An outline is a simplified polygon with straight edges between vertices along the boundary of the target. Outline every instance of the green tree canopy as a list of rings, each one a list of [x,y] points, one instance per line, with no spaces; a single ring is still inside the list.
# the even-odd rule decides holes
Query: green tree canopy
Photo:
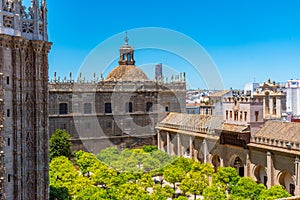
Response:
[[[186,171],[185,173],[184,169],[174,166],[171,166],[164,170],[164,171],[163,175],[165,180],[168,181],[168,182],[173,184],[173,188],[175,192],[176,189],[176,184],[177,182],[181,182],[184,178],[186,174]]]
[[[114,147],[109,147],[100,151],[96,156],[99,160],[105,163],[110,166],[111,166],[112,163],[119,159],[119,151],[117,147],[113,146]]]
[[[80,169],[83,175],[87,175],[86,174],[89,176],[90,169],[93,169],[93,166],[101,163],[100,162],[97,158],[96,158],[94,154],[82,151],[81,149],[80,151],[76,152],[75,155],[75,161],[78,166]]]
[[[283,186],[279,185],[274,185],[276,186],[273,186],[267,190],[263,190],[260,195],[259,199],[262,200],[274,200],[276,199],[290,197],[291,195],[285,190]]]
[[[70,137],[70,134],[69,134],[64,130],[57,129],[52,135],[49,142],[50,160],[51,160],[56,157],[63,156],[70,158],[72,154],[71,151],[71,142],[69,141]]]
[[[158,148],[157,146],[148,145],[144,145],[142,148],[144,152],[150,153],[159,149]]]
[[[204,189],[208,187],[209,183],[208,176],[207,176],[199,171],[197,172],[191,172],[182,180],[180,185],[179,187],[184,194],[192,194],[194,195],[194,199],[196,199],[196,195],[202,195]]]
[[[213,185],[211,186],[210,186],[205,189],[204,188],[203,194],[204,200],[226,200],[227,198],[225,188],[216,186],[217,185]]]
[[[235,186],[234,188],[233,186],[230,192],[230,199],[252,199],[254,200],[259,199],[261,192],[266,189],[264,185],[262,184],[257,184],[252,178],[248,177],[243,177],[239,179],[239,180]]]
[[[214,184],[220,187],[224,187],[226,189],[230,189],[230,188],[235,186],[240,178],[240,177],[238,174],[236,169],[232,167],[219,167],[217,173],[216,172],[213,176],[213,184]]]
[[[174,192],[174,191],[170,186],[166,185],[163,187],[156,185],[153,188],[153,192],[150,196],[150,199],[153,200],[166,200],[167,198],[171,198],[173,196]]]

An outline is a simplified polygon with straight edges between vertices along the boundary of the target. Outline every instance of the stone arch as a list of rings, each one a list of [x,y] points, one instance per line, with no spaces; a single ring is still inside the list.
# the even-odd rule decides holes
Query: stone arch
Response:
[[[256,181],[257,183],[261,183],[265,185],[266,187],[268,179],[266,171],[266,168],[261,165],[256,165],[258,166],[255,166],[253,173]]]
[[[241,158],[237,155],[233,155],[230,160],[230,166],[236,168],[237,171],[240,176],[243,177],[244,175],[244,163]]]
[[[296,183],[294,178],[291,174],[286,171],[283,171],[279,173],[277,177],[278,183],[284,187],[291,195],[294,195],[295,189],[295,183]]]
[[[212,164],[215,170],[216,173],[217,170],[220,166],[221,161],[219,155],[216,154],[212,156],[211,159]]]

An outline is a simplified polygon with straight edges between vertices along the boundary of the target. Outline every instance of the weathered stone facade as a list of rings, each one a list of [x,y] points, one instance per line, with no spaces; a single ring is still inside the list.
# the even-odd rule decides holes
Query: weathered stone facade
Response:
[[[300,129],[300,124],[292,122],[272,121],[267,121],[257,133],[250,138],[250,129],[244,125],[236,125],[223,123],[222,119],[215,116],[194,115],[188,114],[170,113],[156,128],[158,133],[157,136],[158,148],[172,155],[186,156],[202,162],[212,163],[216,171],[219,166],[231,166],[237,169],[239,175],[252,177],[258,183],[262,183],[268,188],[274,185],[282,185],[291,195],[300,195],[300,158],[300,141],[299,137]]]
[[[64,129],[71,134],[72,139],[75,149],[84,149],[97,153],[102,149],[111,145],[116,145],[122,148],[127,147],[140,146],[146,144],[156,144],[156,138],[155,125],[161,120],[170,112],[185,112],[185,102],[186,86],[184,74],[179,78],[168,83],[161,80],[149,80],[142,70],[135,66],[134,53],[133,47],[128,45],[128,38],[126,38],[126,44],[120,47],[120,56],[119,65],[110,72],[105,80],[102,76],[89,82],[85,81],[80,75],[76,81],[71,78],[68,80],[60,81],[55,76],[53,81],[49,83],[49,107],[50,133],[54,133],[56,129]]]
[[[38,0],[32,1],[29,13],[27,13],[21,1],[9,1],[5,0],[0,2],[0,6],[1,10],[0,15],[0,57],[1,113],[1,140],[1,184],[0,189],[1,195],[1,199],[38,199],[42,200],[49,198],[48,158],[48,140],[49,136],[48,131],[48,55],[51,45],[48,41],[47,31],[46,4],[44,0],[40,3]]]

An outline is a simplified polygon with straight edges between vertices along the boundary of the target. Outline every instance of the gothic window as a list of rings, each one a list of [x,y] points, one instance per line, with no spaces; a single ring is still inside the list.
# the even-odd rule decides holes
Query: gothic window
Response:
[[[84,103],[84,114],[91,114],[92,112],[92,107],[91,103]]]
[[[112,108],[111,103],[105,103],[105,113],[112,113]]]
[[[226,110],[226,120],[228,120],[228,110]]]
[[[151,102],[147,102],[146,105],[146,112],[153,112],[153,107],[152,109],[153,103]]]
[[[230,111],[230,119],[232,119],[232,111]]]
[[[243,112],[241,110],[240,112],[240,121],[242,121],[243,116]]]
[[[247,112],[244,112],[244,121],[247,121]]]
[[[60,103],[59,106],[59,114],[63,115],[64,114],[68,114],[68,104],[66,103]]]
[[[255,121],[257,122],[258,121],[259,111],[255,111]]]
[[[133,111],[133,109],[132,102],[129,102],[125,103],[125,109],[127,113],[130,112],[128,113],[132,113]]]
[[[205,110],[206,115],[208,115],[208,108],[206,108],[206,112]]]

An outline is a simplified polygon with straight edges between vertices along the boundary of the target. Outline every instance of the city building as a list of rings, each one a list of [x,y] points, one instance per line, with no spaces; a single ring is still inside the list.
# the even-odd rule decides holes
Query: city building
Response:
[[[92,81],[88,82],[80,76],[75,82],[71,76],[69,80],[60,80],[55,76],[53,81],[49,82],[49,113],[50,133],[52,133],[57,129],[64,129],[71,134],[71,139],[74,149],[86,149],[91,152],[98,153],[102,149],[112,145],[116,145],[121,148],[129,148],[149,144],[156,145],[156,136],[155,125],[160,121],[170,112],[185,112],[186,79],[181,75],[167,83],[162,78],[150,80],[144,72],[135,65],[134,52],[134,48],[128,44],[128,39],[126,35],[125,44],[120,47],[119,65],[112,70],[105,79],[101,77]],[[162,70],[160,64],[156,69],[156,73],[160,77]]]
[[[263,101],[263,118],[267,120],[274,119],[280,119],[282,118],[282,114],[286,112],[286,92],[284,92],[282,87],[280,84],[276,84],[274,80],[271,84],[271,80],[269,78],[268,82],[264,82],[260,87],[260,89],[257,89],[256,93],[253,94],[254,99],[255,98]]]
[[[291,114],[293,118],[298,119],[300,119],[300,80],[288,80],[286,84],[286,91],[287,95],[286,98],[286,108],[287,113]]]
[[[259,83],[248,83],[246,84],[245,84],[244,88],[244,92],[245,96],[252,96],[253,93],[260,87]]]
[[[216,171],[219,166],[230,166],[236,168],[240,176],[246,176],[251,177],[258,183],[262,183],[268,188],[274,185],[283,185],[290,194],[295,195],[300,195],[300,170],[299,166],[300,146],[299,134],[300,130],[300,124],[293,122],[286,122],[270,120],[265,123],[262,127],[255,135],[251,137],[251,133],[248,125],[244,124],[231,124],[223,123],[222,117],[218,116],[195,115],[182,113],[169,113],[168,116],[157,125],[158,148],[166,152],[170,155],[178,155],[192,158],[201,162],[211,163]]]
[[[1,0],[0,5],[0,87],[0,106],[1,110],[0,115],[0,176],[0,199],[31,199],[42,200],[49,199],[49,173],[48,140],[49,136],[48,129],[49,125],[48,120],[48,55],[51,45],[48,41],[47,28],[47,10],[46,1],[32,0],[28,12],[21,0]]]
[[[187,103],[186,106],[186,112],[189,114],[195,114],[208,115],[212,115],[213,107],[213,106],[209,104],[209,102],[205,103]]]
[[[282,87],[269,79],[267,83],[263,83],[252,96],[239,91],[231,91],[232,96],[224,96],[227,92],[222,92],[216,96],[222,96],[221,102],[222,116],[214,115],[209,116],[203,115],[190,115],[182,113],[169,113],[167,117],[158,124],[156,128],[158,132],[158,148],[167,152],[171,155],[187,156],[199,161],[211,163],[216,169],[220,166],[231,166],[237,169],[240,176],[248,176],[253,178],[256,182],[265,184],[268,188],[274,185],[282,184],[291,195],[300,195],[300,189],[299,165],[300,143],[298,135],[300,131],[300,124],[281,120],[285,110],[286,93],[283,91]]]
[[[210,106],[211,104],[213,108],[212,113],[213,115],[222,116],[223,114],[223,99],[227,97],[229,97],[233,95],[233,91],[231,90],[223,90],[221,91],[215,92],[209,95]]]

